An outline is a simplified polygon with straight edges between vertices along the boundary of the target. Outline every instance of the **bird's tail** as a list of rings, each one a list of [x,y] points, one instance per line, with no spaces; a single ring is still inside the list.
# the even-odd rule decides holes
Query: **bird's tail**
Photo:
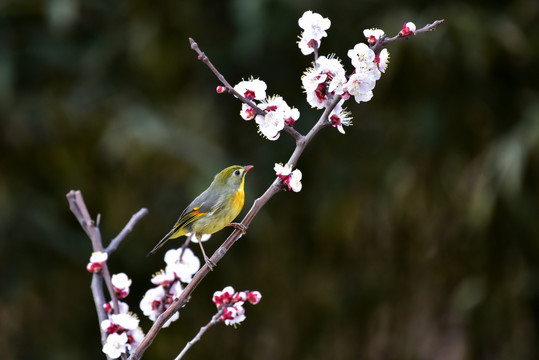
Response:
[[[174,229],[173,229],[158,242],[157,245],[146,255],[148,256],[152,255],[161,247],[168,241],[174,232]]]

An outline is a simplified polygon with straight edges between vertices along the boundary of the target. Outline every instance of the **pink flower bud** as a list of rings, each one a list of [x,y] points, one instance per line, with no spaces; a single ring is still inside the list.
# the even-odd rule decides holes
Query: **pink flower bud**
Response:
[[[129,293],[129,288],[123,289],[124,290],[117,289],[115,287],[115,291],[116,290],[118,299],[122,299],[126,297]]]
[[[216,92],[220,94],[225,92],[226,90],[227,89],[223,86],[217,86],[216,91]]]
[[[93,252],[90,258],[89,262],[87,266],[87,271],[92,272],[90,273],[95,273],[99,272],[103,268],[104,264],[108,258],[108,254],[105,252],[97,251],[99,252]]]
[[[119,330],[119,329],[118,325],[113,323],[113,322],[106,320],[101,324],[101,325],[105,332],[109,334],[118,332]]]
[[[247,301],[252,304],[255,305],[260,301],[262,296],[260,292],[258,291],[251,291],[247,293]]]
[[[416,28],[415,24],[412,22],[406,22],[405,24],[404,22],[403,28],[399,33],[400,36],[405,36],[413,34],[415,32]]]
[[[92,262],[88,263],[86,268],[87,270],[88,271],[92,273],[97,273],[101,271],[103,267],[104,262]]]
[[[221,298],[221,296],[216,294],[218,293],[216,292],[212,298],[212,300],[216,305],[219,309],[223,304]]]
[[[287,118],[284,119],[286,125],[293,127],[296,121],[296,120],[291,117]]]
[[[254,118],[255,116],[255,110],[246,104],[243,104],[242,107],[242,111],[241,109],[240,116],[245,120],[250,120]]]
[[[233,288],[231,286],[227,286],[221,291],[216,291],[213,296],[212,300],[216,305],[219,308],[232,302],[235,292]]]
[[[112,313],[113,309],[113,308],[110,302],[106,302],[108,303],[103,304],[103,307],[106,313]]]
[[[235,308],[231,307],[227,307],[221,316],[221,321],[230,320],[234,319],[234,316],[235,318],[237,312]]]
[[[383,30],[374,28],[372,29],[364,29],[363,33],[369,44],[371,46],[377,43],[379,39],[386,35],[385,34]]]
[[[233,301],[236,302],[245,302],[247,300],[247,296],[246,292],[242,291],[237,293],[236,293],[233,298]]]

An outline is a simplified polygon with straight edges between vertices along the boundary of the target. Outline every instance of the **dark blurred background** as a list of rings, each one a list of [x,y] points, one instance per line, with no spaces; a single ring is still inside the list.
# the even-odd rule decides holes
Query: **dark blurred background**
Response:
[[[305,134],[321,113],[308,107],[299,80],[312,58],[302,56],[296,43],[300,30],[296,22],[305,10],[314,10],[333,21],[320,53],[336,53],[350,71],[347,50],[363,40],[362,29],[376,26],[396,35],[405,21],[414,21],[419,27],[443,17],[446,21],[438,30],[390,45],[391,63],[368,104],[346,103],[355,120],[344,136],[327,127],[306,150],[298,165],[305,176],[301,193],[280,193],[265,206],[244,236],[197,289],[178,321],[162,332],[145,354],[148,359],[172,359],[215,311],[210,295],[227,285],[261,291],[263,298],[258,306],[247,306],[247,320],[236,329],[222,325],[212,329],[188,354],[187,359],[539,359],[539,94],[538,90],[539,8],[537,1],[361,1],[347,2],[267,0],[203,1],[6,0],[0,3],[0,350],[2,359],[104,359],[86,266],[91,252],[91,243],[69,210],[65,195],[70,189],[80,189],[94,218],[100,212],[102,236],[107,244],[142,206],[150,210],[108,262],[112,272],[126,272],[134,282],[127,301],[140,318],[144,332],[152,325],[137,307],[142,295],[151,285],[150,276],[163,267],[162,253],[147,259],[146,254],[169,229],[184,206],[206,187],[217,172],[230,164],[254,164],[247,180],[245,212],[274,179],[273,163],[287,161],[295,144],[287,133],[274,143],[257,136],[254,124],[239,118],[240,103],[230,96],[215,94],[216,78],[189,47],[188,37],[193,37],[232,84],[252,75],[266,80],[269,94],[278,93],[302,112],[296,128]],[[230,231],[225,229],[206,244],[207,251],[214,251]]]

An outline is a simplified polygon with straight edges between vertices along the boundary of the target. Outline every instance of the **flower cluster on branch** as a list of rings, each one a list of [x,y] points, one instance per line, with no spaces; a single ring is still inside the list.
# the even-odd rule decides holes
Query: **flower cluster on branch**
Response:
[[[183,290],[182,282],[187,283],[191,282],[192,277],[200,268],[200,261],[190,248],[171,249],[167,251],[164,258],[167,265],[165,269],[158,272],[152,277],[151,282],[158,286],[148,289],[140,303],[140,307],[144,315],[148,316],[150,320],[155,321],[159,315],[165,311],[176,298],[180,295]],[[179,312],[176,312],[167,322],[163,327],[168,327],[171,323],[179,318]]]
[[[221,291],[216,291],[211,299],[215,304],[218,310],[223,310],[220,319],[227,325],[236,325],[245,320],[245,310],[243,306],[245,302],[255,305],[259,302],[262,296],[260,292],[256,291],[245,291],[235,292],[232,286],[227,286]]]

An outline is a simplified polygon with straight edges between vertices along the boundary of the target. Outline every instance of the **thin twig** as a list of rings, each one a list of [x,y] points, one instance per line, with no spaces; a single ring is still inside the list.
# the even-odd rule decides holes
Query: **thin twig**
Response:
[[[227,307],[224,307],[219,310],[205,326],[201,327],[199,331],[194,338],[190,340],[175,359],[176,360],[180,360],[195,343],[199,341],[206,331],[213,326],[221,322],[220,318],[226,308]]]
[[[301,134],[293,127],[285,124],[283,130],[290,134],[296,141],[299,141],[304,136]]]
[[[119,311],[119,302],[117,294],[112,283],[112,281],[109,269],[107,263],[105,262],[101,271],[102,275],[103,275],[103,279],[110,295],[113,306],[113,313],[118,315]],[[100,305],[103,306],[104,302]]]
[[[318,53],[319,47],[319,42],[317,41],[312,41],[315,43],[311,46],[313,50],[314,60],[313,64],[314,63],[315,64],[319,57],[319,51]]]
[[[195,235],[194,233],[190,233],[186,238],[186,239],[181,247],[181,253],[180,251],[179,261],[181,262],[186,249],[189,245],[191,241],[193,236]],[[201,241],[200,239],[199,241]]]
[[[75,191],[71,190],[66,196],[68,200],[70,207],[71,211],[72,211],[84,230],[92,241],[92,244],[94,251],[103,251],[102,245],[99,237],[96,233],[96,228],[93,221],[90,216],[80,191]]]
[[[383,37],[376,42],[371,48],[375,53],[389,44],[395,41],[403,39],[408,39],[415,35],[435,30],[438,26],[444,23],[445,19],[440,19],[442,20],[437,20],[432,23],[425,26],[407,35],[402,36],[400,33],[392,37]]]
[[[253,108],[257,114],[261,115],[265,115],[265,111],[261,109],[251,100],[246,98],[235,90],[225,78],[215,67],[211,62],[204,52],[201,51],[197,43],[191,38],[189,38],[190,45],[193,50],[198,53],[198,59],[205,63],[216,76],[220,82],[224,85],[227,92],[232,94],[236,97],[241,101]]]
[[[136,213],[132,216],[130,220],[116,237],[110,242],[109,246],[105,250],[109,255],[114,252],[127,235],[132,232],[133,229],[137,222],[149,212],[146,208],[142,208]]]
[[[102,286],[103,282],[103,276],[99,273],[94,273],[92,276],[91,286],[91,290],[95,305],[99,323],[100,328],[101,330],[101,323],[107,319],[107,315],[102,305],[106,302]],[[101,331],[101,342],[103,346],[106,341],[107,335],[106,331]]]

